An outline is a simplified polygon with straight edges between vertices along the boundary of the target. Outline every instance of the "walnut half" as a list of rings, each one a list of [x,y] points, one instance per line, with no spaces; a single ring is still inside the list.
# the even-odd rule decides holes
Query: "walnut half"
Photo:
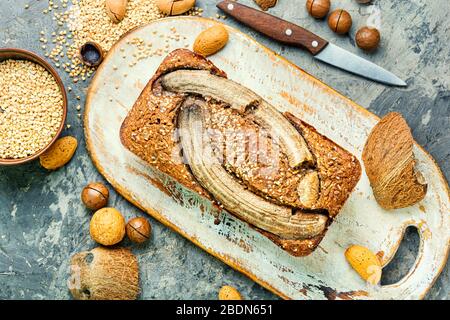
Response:
[[[416,171],[413,150],[413,145],[414,141],[412,136],[411,131],[403,117],[398,113],[393,112],[386,115],[372,130],[365,145],[362,156],[364,163],[366,172],[370,181],[374,195],[378,203],[385,209],[394,209],[408,207],[420,201],[425,197],[427,190],[427,185],[423,177],[420,172]]]

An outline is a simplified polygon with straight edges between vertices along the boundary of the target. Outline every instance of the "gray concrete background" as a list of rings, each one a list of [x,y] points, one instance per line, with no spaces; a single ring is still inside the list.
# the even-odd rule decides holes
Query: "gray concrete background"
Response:
[[[332,0],[332,8],[344,7],[351,13],[354,21],[350,36],[337,36],[330,31],[325,21],[318,21],[308,16],[304,8],[305,0],[279,0],[277,7],[270,12],[307,28],[325,38],[361,55],[390,70],[407,81],[409,87],[400,89],[383,86],[348,74],[314,61],[308,54],[298,49],[283,47],[228,19],[226,23],[237,27],[358,103],[380,116],[390,111],[400,111],[412,128],[414,137],[436,160],[448,180],[450,176],[450,87],[449,64],[450,4],[449,0],[374,0],[371,7],[359,5],[353,0]],[[74,91],[69,94],[69,107],[68,122],[72,127],[63,133],[78,137],[80,144],[75,157],[69,165],[56,172],[48,173],[36,162],[17,167],[0,167],[0,299],[70,299],[66,286],[69,258],[74,253],[95,247],[88,230],[90,214],[79,201],[79,193],[87,182],[104,180],[97,172],[86,152],[81,119],[76,116],[77,95],[81,95],[83,104],[88,83],[75,85],[62,73],[65,84],[73,87]],[[247,299],[273,299],[277,297],[201,250],[188,241],[150,218],[154,231],[151,241],[142,247],[133,247],[133,251],[138,255],[141,268],[142,299],[215,299],[219,288],[226,283],[236,286]],[[40,14],[48,2],[43,0],[1,0],[0,5],[0,47],[20,47],[42,54],[38,40],[40,29],[51,33],[53,25],[50,15]],[[394,283],[407,273],[414,261],[419,238],[414,230],[409,230],[396,258],[385,270],[382,283]],[[353,39],[358,27],[369,22],[378,24],[382,35],[382,45],[376,53],[369,55],[362,53],[355,45]],[[449,299],[449,270],[447,266],[429,293],[426,299]],[[128,218],[143,214],[112,191],[110,205],[119,209]],[[197,0],[198,5],[206,10],[204,16],[216,16],[215,0]],[[252,0],[241,0],[242,3],[253,5]],[[30,9],[23,9],[28,2]],[[126,240],[124,246],[132,246]]]

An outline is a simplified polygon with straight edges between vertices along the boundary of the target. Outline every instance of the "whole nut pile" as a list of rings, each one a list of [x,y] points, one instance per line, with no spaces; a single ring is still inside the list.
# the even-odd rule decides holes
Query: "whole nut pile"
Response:
[[[57,133],[61,125],[63,114],[63,97],[57,82],[49,72],[39,65],[29,61],[8,59],[0,63],[0,158],[18,159],[33,155],[48,145]]]

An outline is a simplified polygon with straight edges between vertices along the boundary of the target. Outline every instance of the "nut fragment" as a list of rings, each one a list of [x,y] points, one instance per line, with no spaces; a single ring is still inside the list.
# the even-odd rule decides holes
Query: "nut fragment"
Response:
[[[330,8],[330,0],[308,0],[306,3],[306,8],[309,13],[312,17],[320,19],[325,17],[328,13]]]
[[[40,163],[43,168],[50,170],[55,170],[60,168],[69,162],[72,158],[77,148],[78,143],[76,137],[66,136],[55,141],[55,143],[45,152],[40,156]]]
[[[74,299],[81,300],[132,300],[136,299],[139,293],[139,268],[137,258],[128,249],[120,248],[115,249],[102,247],[98,247],[90,251],[80,252],[71,257],[70,270],[71,275],[68,281],[68,287]]]
[[[221,288],[218,295],[219,300],[243,300],[238,290],[231,286],[226,285]]]
[[[114,245],[120,242],[123,238],[125,234],[125,220],[119,211],[113,208],[102,208],[95,213],[92,218],[90,224],[90,233],[93,240],[103,245],[108,246]]]
[[[88,209],[94,210],[98,210],[106,206],[109,196],[109,191],[107,187],[101,183],[90,183],[83,189],[81,197],[83,202]]]
[[[156,4],[160,11],[167,15],[179,15],[184,13],[188,11],[194,7],[196,1],[194,0],[156,0]]]
[[[328,19],[328,24],[331,30],[339,34],[343,34],[347,33],[350,29],[352,25],[352,19],[350,14],[346,11],[342,9],[337,9],[331,13]]]
[[[297,190],[300,201],[305,208],[312,208],[317,201],[319,196],[319,177],[317,171],[312,171],[307,173],[306,173],[304,177],[300,181],[298,185]]]
[[[151,232],[151,226],[147,219],[146,219],[142,217],[137,217],[132,219],[127,223],[126,228],[126,232],[129,239],[134,242],[138,243],[142,243],[148,240],[150,236]]]
[[[410,206],[420,201],[426,196],[427,186],[422,176],[415,168],[415,161],[413,151],[413,145],[414,141],[410,129],[405,121],[399,113],[392,112],[386,115],[372,130],[365,145],[362,156],[365,165],[365,169],[373,190],[374,195],[378,203],[385,209],[396,209]]]
[[[118,23],[124,19],[126,13],[126,9],[128,1],[129,0],[106,0],[105,5],[106,3],[106,9],[107,13],[110,18],[114,23]]]
[[[193,48],[193,51],[206,57],[214,54],[221,50],[227,43],[229,38],[228,31],[223,26],[219,24],[205,30],[199,34],[195,41]]]
[[[381,278],[382,271],[380,259],[372,252],[367,248],[362,246],[356,245],[351,245],[345,252],[345,256],[347,260],[357,273],[365,280],[369,283],[373,285],[378,284]]]
[[[254,0],[262,10],[266,11],[270,8],[274,7],[277,3],[277,0]]]

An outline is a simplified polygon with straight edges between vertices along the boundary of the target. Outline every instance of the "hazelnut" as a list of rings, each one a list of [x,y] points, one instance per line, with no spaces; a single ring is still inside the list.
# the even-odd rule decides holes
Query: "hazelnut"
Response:
[[[93,240],[103,245],[108,246],[114,245],[120,242],[123,238],[125,234],[125,220],[119,211],[113,208],[102,208],[95,213],[92,218],[90,224],[90,234]]]
[[[306,4],[306,8],[309,13],[312,17],[320,19],[325,17],[328,13],[330,8],[330,0],[307,0]]]
[[[126,226],[126,231],[127,235],[131,241],[138,243],[142,243],[148,240],[150,236],[151,232],[151,226],[147,219],[146,219],[142,217],[137,217],[128,221],[128,222]]]
[[[89,183],[83,190],[81,196],[82,201],[86,207],[92,210],[98,210],[106,206],[109,196],[109,191],[107,187],[101,183]]]
[[[331,13],[328,19],[328,24],[330,28],[330,29],[339,34],[343,34],[347,33],[350,29],[352,25],[352,19],[350,14],[346,11],[342,9],[337,9]]]
[[[380,41],[380,32],[375,28],[365,26],[358,30],[355,37],[356,43],[358,47],[366,51],[371,51],[375,50],[378,46]]]

